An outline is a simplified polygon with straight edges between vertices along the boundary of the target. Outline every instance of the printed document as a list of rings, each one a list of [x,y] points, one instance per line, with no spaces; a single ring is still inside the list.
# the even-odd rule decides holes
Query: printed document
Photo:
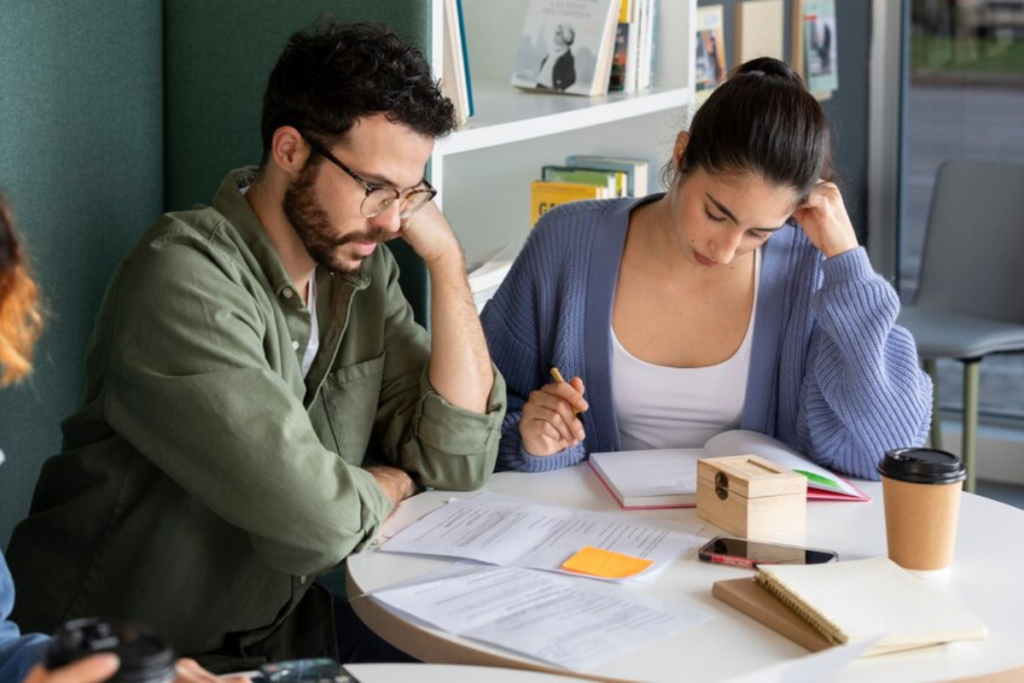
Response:
[[[702,526],[620,512],[591,512],[541,504],[528,500],[486,492],[472,499],[454,500],[401,531],[380,547],[381,551],[464,558],[495,565],[526,567],[555,571],[569,558],[588,546],[652,561],[652,565],[635,578],[648,580],[687,549],[706,542],[698,536]],[[609,579],[622,582],[630,579]]]
[[[519,567],[494,567],[460,564],[439,570],[418,581],[405,583],[373,592],[371,597],[391,607],[451,633],[498,646],[569,669],[586,670],[695,626],[712,617],[709,613],[634,593],[622,588]]]

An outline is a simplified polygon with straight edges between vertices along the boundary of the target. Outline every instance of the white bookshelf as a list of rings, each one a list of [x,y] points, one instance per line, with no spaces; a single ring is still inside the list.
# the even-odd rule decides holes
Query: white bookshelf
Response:
[[[467,126],[437,143],[431,162],[431,181],[439,191],[438,201],[470,256],[510,242],[519,247],[529,233],[529,183],[539,176],[541,165],[562,163],[569,154],[593,154],[647,158],[652,164],[651,192],[659,188],[660,166],[667,161],[676,134],[687,122],[693,100],[695,0],[660,0],[654,87],[633,95],[615,94],[592,98],[521,91],[509,85],[529,0],[462,0],[476,113]],[[432,67],[441,74],[443,0],[432,0]]]

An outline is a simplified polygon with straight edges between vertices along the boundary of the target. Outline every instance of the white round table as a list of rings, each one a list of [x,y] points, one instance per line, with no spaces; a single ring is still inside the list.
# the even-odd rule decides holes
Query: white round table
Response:
[[[578,679],[568,677],[518,669],[514,669],[459,665],[429,664],[384,664],[356,664],[346,665],[346,670],[362,683],[572,683]]]
[[[989,637],[983,641],[953,643],[909,652],[857,659],[830,679],[836,681],[898,682],[947,680],[997,672],[1024,664],[1024,511],[975,495],[963,494],[955,563],[943,574],[925,579],[934,590],[969,611],[988,627]],[[804,648],[710,596],[713,581],[753,575],[751,571],[698,561],[695,548],[686,552],[649,585],[635,584],[623,587],[683,605],[712,612],[716,617],[699,626],[605,664],[586,674],[599,679],[641,681],[722,680],[810,654]],[[373,600],[364,593],[421,575],[450,561],[369,550],[348,558],[347,588],[357,614],[377,635],[424,662],[510,667],[577,675],[415,622]],[[845,560],[886,555],[884,520],[880,483],[856,482],[874,500],[868,503],[809,502],[806,536],[786,542],[835,550]],[[493,492],[589,510],[618,510],[617,505],[585,464],[539,475],[511,472],[495,474],[485,488]],[[398,530],[440,506],[453,496],[470,497],[477,494],[431,491],[405,501],[388,522],[385,532]],[[654,515],[704,524],[691,508],[653,511],[629,511],[629,515]],[[711,538],[721,531],[707,524],[702,535]]]

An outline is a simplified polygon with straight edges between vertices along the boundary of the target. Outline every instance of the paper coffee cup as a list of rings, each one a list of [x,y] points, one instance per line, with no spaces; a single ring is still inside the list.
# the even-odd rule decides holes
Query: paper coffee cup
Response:
[[[939,570],[950,566],[953,560],[962,487],[966,472],[962,462],[956,456],[944,451],[922,448],[907,448],[888,451],[878,467],[882,479],[888,553],[890,559],[908,570]]]

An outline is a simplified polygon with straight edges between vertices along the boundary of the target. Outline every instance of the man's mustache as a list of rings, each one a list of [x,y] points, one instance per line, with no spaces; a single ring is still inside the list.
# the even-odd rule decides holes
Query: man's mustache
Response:
[[[368,231],[349,234],[331,241],[330,248],[337,248],[349,243],[356,242],[370,242],[383,243],[389,240],[390,236],[386,230],[380,230]]]

